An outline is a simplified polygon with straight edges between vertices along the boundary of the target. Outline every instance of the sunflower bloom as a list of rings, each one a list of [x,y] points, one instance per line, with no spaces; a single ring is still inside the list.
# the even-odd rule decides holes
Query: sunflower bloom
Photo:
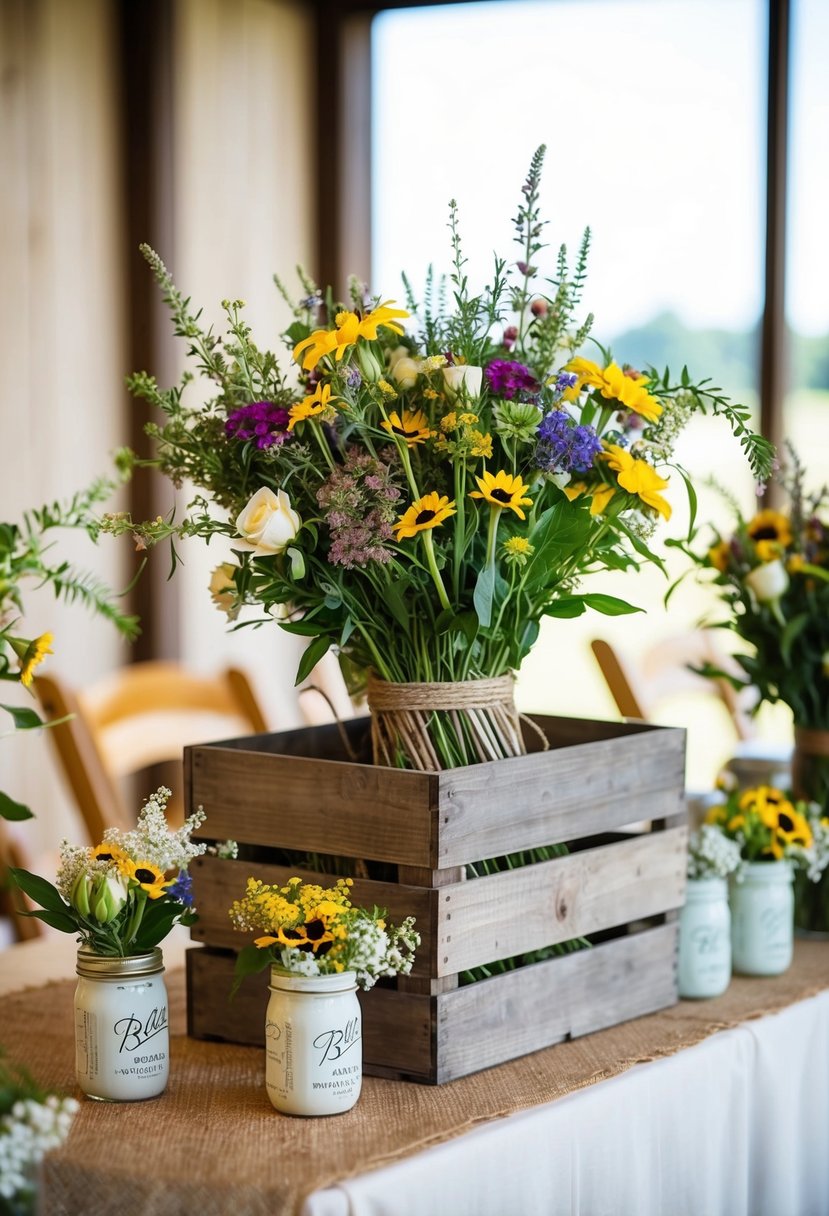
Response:
[[[19,675],[21,683],[27,688],[31,686],[35,669],[45,658],[49,654],[53,654],[51,647],[55,637],[50,631],[30,641],[13,637],[7,635],[6,639],[19,659],[20,665]]]
[[[710,549],[707,556],[710,565],[723,574],[727,570],[730,556],[730,547],[728,541],[721,541]]]
[[[295,405],[290,410],[288,426],[290,432],[298,422],[303,421],[311,417],[319,415],[333,408],[331,400],[331,385],[319,383],[313,394],[305,397],[302,402]]]
[[[500,470],[494,475],[488,471],[475,479],[480,489],[470,492],[470,497],[483,499],[495,507],[503,509],[510,508],[523,521],[526,517],[521,507],[532,505],[532,499],[523,496],[530,487],[522,482],[521,478]]]
[[[792,541],[791,527],[788,518],[781,513],[771,509],[765,509],[756,514],[747,525],[748,534],[754,542],[759,559],[765,563],[775,560]]]
[[[121,868],[129,861],[128,856],[121,847],[112,842],[106,841],[93,847],[90,851],[90,859],[94,861],[105,861],[115,863]]]
[[[135,862],[127,858],[126,864],[119,867],[126,877],[137,886],[146,892],[150,899],[154,900],[161,897],[174,880],[165,881],[163,872],[154,865],[146,861]]]
[[[398,520],[394,527],[397,541],[415,536],[419,532],[432,529],[440,525],[448,518],[456,513],[455,501],[450,501],[447,496],[440,496],[436,491],[418,498]]]
[[[607,451],[607,464],[616,473],[619,485],[629,493],[637,496],[647,505],[655,510],[667,520],[671,517],[671,506],[658,492],[668,487],[668,481],[660,476],[652,466],[645,461],[634,457],[627,451],[615,445],[609,445]]]
[[[384,420],[381,424],[382,428],[405,441],[407,446],[411,447],[424,442],[430,438],[431,432],[427,418],[421,410],[412,411],[403,409],[402,416],[396,411],[390,414],[388,420]]]

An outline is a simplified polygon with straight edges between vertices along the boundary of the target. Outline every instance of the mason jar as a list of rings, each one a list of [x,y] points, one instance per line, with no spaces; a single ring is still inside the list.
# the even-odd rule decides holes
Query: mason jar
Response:
[[[793,873],[791,862],[784,860],[748,863],[742,867],[742,880],[731,879],[732,955],[734,970],[745,975],[769,976],[784,973],[791,963],[793,954],[793,918],[794,914]]]
[[[102,955],[83,949],[78,950],[77,965],[78,982],[74,1000],[75,1022],[76,1074],[79,1086],[88,1097],[104,1101],[130,1101],[151,1098],[162,1093],[167,1084],[169,1068],[168,1004],[161,950],[157,947],[149,952],[123,957]]]
[[[686,902],[679,915],[679,995],[684,998],[708,998],[720,995],[728,988],[731,975],[731,931],[727,881],[723,878],[712,877],[687,881]]]
[[[361,1011],[358,999],[355,972],[347,971],[339,974],[309,977],[286,973],[275,967],[271,969],[270,997],[266,1017],[266,1087],[271,1104],[285,1114],[308,1116],[339,1114],[352,1108],[359,1098],[362,1079]]]

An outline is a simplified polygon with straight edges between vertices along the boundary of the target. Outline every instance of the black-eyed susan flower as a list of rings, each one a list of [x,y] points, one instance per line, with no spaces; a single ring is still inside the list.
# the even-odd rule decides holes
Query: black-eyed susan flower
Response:
[[[761,820],[766,827],[770,828],[777,838],[780,846],[792,845],[808,848],[812,845],[812,832],[807,819],[788,800],[778,805],[766,805],[759,810]],[[776,856],[783,856],[783,850],[781,846],[779,855],[772,841],[772,850]]]
[[[18,638],[7,634],[5,638],[18,658],[20,665],[19,674],[20,682],[27,688],[31,686],[35,668],[45,659],[46,655],[53,653],[51,646],[54,640],[54,636],[51,632],[47,632],[32,640]]]
[[[655,510],[667,520],[671,518],[671,506],[658,492],[668,487],[668,481],[660,476],[653,467],[646,461],[635,457],[629,452],[617,445],[608,445],[606,459],[608,467],[616,473],[620,487],[641,499],[643,503]]]
[[[748,522],[746,531],[754,542],[759,559],[764,562],[769,562],[779,558],[781,554],[792,541],[791,527],[788,518],[780,512],[770,509],[766,509],[759,512]]]
[[[432,432],[425,414],[420,410],[403,410],[402,415],[396,411],[390,413],[388,420],[382,421],[381,425],[383,429],[406,442],[407,446],[411,447],[424,442],[430,438]]]
[[[333,410],[333,403],[331,397],[331,385],[319,383],[316,388],[314,393],[305,397],[302,402],[295,405],[290,410],[288,426],[290,432],[297,423],[307,419]]]
[[[105,841],[93,847],[90,851],[90,858],[94,861],[98,861],[111,862],[117,864],[120,868],[130,860],[122,848],[113,842]]]
[[[519,478],[500,469],[495,475],[487,471],[475,479],[479,489],[470,493],[470,497],[482,499],[488,502],[494,507],[502,509],[511,509],[523,521],[526,517],[521,507],[532,505],[532,499],[523,496],[530,487]]]
[[[440,496],[436,491],[422,496],[414,502],[398,520],[394,526],[397,541],[415,536],[420,532],[432,529],[440,525],[448,518],[456,513],[456,504],[446,496]]]
[[[343,311],[335,315],[335,329],[318,329],[294,347],[293,357],[298,363],[303,352],[302,367],[306,370],[313,370],[321,359],[333,353],[339,363],[347,350],[361,338],[376,340],[378,327],[383,326],[401,335],[404,331],[395,320],[409,315],[406,311],[390,308],[393,301],[387,301],[361,318],[355,312]]]
[[[144,861],[135,862],[129,859],[121,869],[130,882],[146,892],[149,898],[153,900],[157,899],[163,895],[167,887],[171,885],[171,881],[165,881],[164,873],[150,862]]]
[[[707,555],[709,564],[723,574],[728,568],[730,553],[730,544],[726,541],[721,541],[709,549]]]

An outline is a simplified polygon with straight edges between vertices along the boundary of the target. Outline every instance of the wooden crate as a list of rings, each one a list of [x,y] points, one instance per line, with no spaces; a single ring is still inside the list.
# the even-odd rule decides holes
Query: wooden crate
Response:
[[[279,849],[367,860],[384,865],[385,881],[363,877],[354,882],[354,903],[387,907],[392,921],[414,914],[423,940],[412,974],[363,994],[365,1071],[432,1083],[448,1081],[557,1042],[671,1005],[676,1001],[676,911],[683,903],[685,882],[684,731],[650,726],[536,717],[551,747],[522,757],[436,773],[387,769],[349,760],[337,727],[321,727],[192,747],[184,752],[188,805],[208,813],[200,836],[210,840],[236,839],[243,850],[239,861],[198,858],[191,868],[200,919],[191,932],[205,947],[188,951],[188,1020],[193,1037],[263,1044],[267,975],[247,979],[232,1004],[227,998],[236,952],[247,940],[230,926],[227,908],[242,894],[248,874],[281,885],[293,874],[328,885],[331,876],[280,864]],[[587,934],[594,936],[594,947],[459,987],[460,972]],[[466,864],[560,841],[570,843],[571,855],[481,878],[466,879]],[[345,724],[354,750],[368,746],[368,718]],[[649,830],[629,830],[633,821],[651,821]]]

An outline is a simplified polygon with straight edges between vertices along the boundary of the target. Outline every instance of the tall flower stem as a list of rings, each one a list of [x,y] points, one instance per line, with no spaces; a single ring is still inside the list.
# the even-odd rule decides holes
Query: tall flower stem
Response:
[[[316,422],[312,422],[312,428],[315,438],[326,461],[330,470],[333,472],[336,467],[329,448],[321,428]]]
[[[498,524],[500,519],[501,512],[501,508],[491,505],[488,531],[486,561],[486,564],[494,568],[495,562]]]
[[[442,608],[447,611],[450,610],[451,606],[436,563],[431,532],[427,530],[422,534],[424,547],[430,572],[437,591]]]

